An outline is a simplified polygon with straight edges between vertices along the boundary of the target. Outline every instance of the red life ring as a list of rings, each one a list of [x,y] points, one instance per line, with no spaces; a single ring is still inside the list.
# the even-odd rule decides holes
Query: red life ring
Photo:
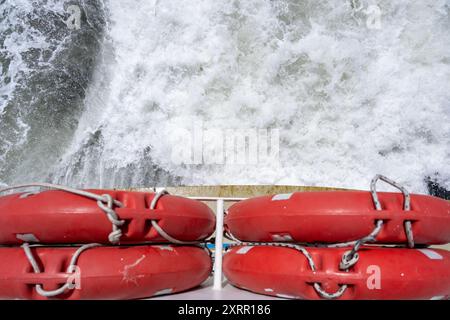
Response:
[[[384,224],[376,238],[378,243],[404,243],[408,240],[404,225],[409,221],[415,244],[442,244],[450,242],[450,202],[435,197],[415,194],[410,196],[410,210],[404,211],[404,196],[400,193],[393,193],[381,192],[377,194],[381,210],[377,210],[370,192],[360,191],[329,191],[327,192],[298,192],[290,194],[257,197],[238,202],[229,208],[228,213],[225,219],[226,228],[234,236],[243,241],[261,241],[265,242],[276,241],[317,243],[328,243],[354,241],[368,235],[374,228],[377,221],[382,220]]]
[[[262,294],[295,299],[321,299],[325,298],[348,299],[445,299],[450,297],[450,252],[445,250],[429,249],[409,249],[364,247],[359,250],[359,262],[347,272],[338,269],[342,254],[349,248],[305,248],[312,259],[316,271],[311,270],[311,265],[304,253],[294,248],[266,246],[238,246],[231,249],[224,257],[223,267],[225,276],[234,285],[240,288]]]
[[[137,299],[183,291],[196,287],[208,278],[212,268],[210,255],[206,250],[195,246],[154,246],[110,247],[95,247],[86,249],[77,257],[73,268],[68,270],[69,263],[77,252],[77,247],[28,247],[0,248],[0,261],[8,261],[8,263],[0,263],[0,299],[7,299],[98,299]],[[37,265],[38,270],[34,269],[30,259]]]
[[[34,194],[22,193],[0,197],[0,243],[11,245],[26,242],[34,242],[50,244],[89,243],[95,242],[100,243],[129,244],[147,242],[168,242],[169,237],[182,241],[197,241],[205,239],[214,232],[215,222],[215,215],[208,206],[198,201],[162,193],[151,193],[105,190],[75,190],[71,192],[59,190],[51,190]]]

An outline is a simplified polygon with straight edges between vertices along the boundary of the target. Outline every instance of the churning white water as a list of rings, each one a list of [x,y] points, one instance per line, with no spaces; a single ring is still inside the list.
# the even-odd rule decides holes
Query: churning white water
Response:
[[[415,192],[426,192],[426,177],[430,178],[450,189],[450,3],[444,0],[428,1],[350,0],[328,1],[306,0],[244,0],[240,1],[204,0],[111,0],[104,3],[108,16],[94,71],[86,89],[79,118],[68,142],[54,163],[36,177],[70,185],[112,187],[175,184],[278,184],[319,185],[365,188],[374,174],[381,173],[402,183]],[[199,162],[184,164],[174,161],[173,154],[190,141],[215,153],[220,153],[230,132],[244,130],[279,134],[273,136],[279,151],[275,161],[237,164]],[[196,130],[204,135],[214,129],[226,134],[210,138],[189,140],[182,137]],[[2,179],[8,183],[26,180],[27,174],[11,178]]]

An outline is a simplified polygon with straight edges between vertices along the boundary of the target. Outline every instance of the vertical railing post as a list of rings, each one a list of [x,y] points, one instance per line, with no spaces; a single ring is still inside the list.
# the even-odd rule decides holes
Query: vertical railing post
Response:
[[[216,222],[215,248],[214,276],[214,280],[213,289],[216,290],[222,290],[222,270],[223,248],[223,232],[224,210],[224,199],[217,199]]]

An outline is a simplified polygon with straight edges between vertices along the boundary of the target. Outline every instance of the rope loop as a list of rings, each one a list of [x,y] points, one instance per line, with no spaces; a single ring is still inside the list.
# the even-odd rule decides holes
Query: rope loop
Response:
[[[322,298],[330,300],[340,298],[345,292],[348,287],[347,285],[341,285],[339,289],[335,292],[333,293],[329,293],[322,289],[321,285],[318,283],[314,283],[313,286],[316,291]]]
[[[112,224],[112,232],[108,236],[108,240],[113,244],[118,244],[124,232],[119,228],[124,225],[125,221],[123,220],[119,220],[117,213],[113,210],[114,201],[111,195],[107,194],[103,194],[104,201],[97,200],[97,204],[106,214],[108,218]]]
[[[55,297],[65,293],[69,290],[74,290],[77,284],[76,282],[76,278],[72,277],[69,277],[65,284],[54,290],[44,290],[41,284],[36,284],[35,287],[37,293],[42,296],[47,298],[51,297]],[[78,248],[72,256],[70,263],[65,273],[71,274],[75,274],[77,270],[77,262],[80,255],[85,251],[91,248],[102,246],[99,244],[94,243],[84,245]],[[28,260],[32,267],[35,274],[40,274],[41,271],[28,243],[23,243],[22,247]]]
[[[340,270],[347,270],[351,267],[355,265],[359,259],[358,252],[363,244],[370,242],[375,242],[377,237],[381,230],[384,223],[383,220],[377,220],[375,227],[371,233],[365,237],[353,242],[343,243],[335,246],[340,247],[352,244],[354,244],[353,248],[349,251],[343,254],[340,264]],[[330,247],[334,247],[331,244]]]
[[[198,241],[182,241],[175,238],[171,236],[165,231],[163,229],[155,220],[151,220],[152,227],[158,232],[158,234],[168,241],[174,244],[187,245],[193,245],[201,243]],[[170,194],[167,190],[163,189],[161,191],[157,192],[151,202],[150,207],[151,210],[155,210],[158,202],[163,195],[168,195]]]
[[[237,246],[245,245],[250,246],[263,246],[282,247],[294,249],[298,251],[304,255],[307,260],[309,266],[312,272],[316,272],[316,266],[312,257],[306,247],[295,244],[289,243],[265,242],[240,242],[238,239],[239,243],[231,244],[230,247]],[[334,293],[329,293],[322,289],[321,284],[316,281],[313,286],[319,296],[325,299],[336,299],[341,297],[345,292],[348,286],[344,284],[339,286],[341,287]]]
[[[348,251],[343,254],[339,267],[342,270],[347,270],[353,266],[357,263],[359,259],[359,255],[356,251],[352,250],[350,251]]]
[[[411,200],[410,193],[404,187],[392,180],[382,175],[378,174],[371,180],[371,193],[372,197],[376,210],[381,211],[382,209],[381,204],[378,197],[376,189],[376,183],[380,180],[400,190],[404,196],[403,211],[411,211]],[[404,227],[409,249],[415,246],[411,220],[405,220]]]

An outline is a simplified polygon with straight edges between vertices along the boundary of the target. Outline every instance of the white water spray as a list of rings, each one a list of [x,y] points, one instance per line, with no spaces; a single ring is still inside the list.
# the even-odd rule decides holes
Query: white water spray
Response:
[[[449,4],[445,1],[358,1],[362,9],[356,12],[349,1],[266,1],[257,0],[235,1],[174,0],[154,1],[107,1],[110,21],[101,59],[85,100],[85,109],[72,142],[52,176],[54,182],[85,186],[103,186],[160,185],[172,180],[147,174],[157,167],[184,184],[278,184],[323,185],[366,189],[372,176],[378,172],[389,176],[416,192],[426,192],[424,177],[435,177],[446,189],[450,188],[450,89]],[[170,160],[172,151],[180,141],[173,138],[179,130],[193,130],[199,122],[204,129],[278,129],[280,135],[279,148],[280,164],[224,165],[181,165]],[[219,148],[224,139],[208,141],[208,148]]]

